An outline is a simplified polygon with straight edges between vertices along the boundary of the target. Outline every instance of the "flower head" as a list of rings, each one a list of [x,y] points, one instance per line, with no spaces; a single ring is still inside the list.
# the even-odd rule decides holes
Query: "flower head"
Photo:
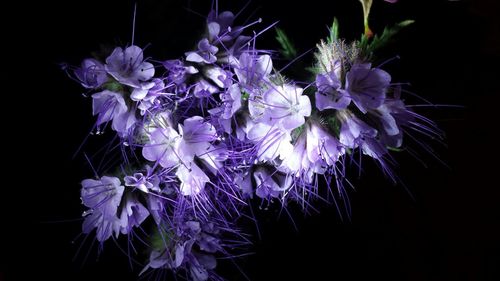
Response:
[[[341,88],[341,83],[334,71],[324,74],[318,74],[316,77],[316,83],[317,91],[315,94],[316,107],[320,110],[331,109],[345,109],[351,103],[351,98],[347,92]]]
[[[83,224],[83,232],[88,233],[97,227],[97,240],[101,242],[105,241],[111,236],[114,231],[117,236],[120,229],[121,224],[117,216],[118,207],[122,199],[124,188],[118,178],[105,176],[98,180],[88,179],[82,181],[81,198],[84,205],[90,209],[84,213],[86,218]]]
[[[356,106],[364,113],[366,113],[368,109],[376,109],[384,103],[387,89],[390,85],[391,77],[388,73],[383,70],[376,68],[371,68],[371,64],[354,64],[346,75],[346,83],[345,90],[350,96]]]
[[[267,108],[266,113],[270,121],[274,122],[275,120],[287,130],[292,130],[304,124],[305,118],[311,115],[311,106],[309,98],[303,94],[302,96],[303,89],[292,85],[285,84],[283,85],[270,88],[264,95],[264,103]]]
[[[127,47],[124,51],[121,47],[116,47],[113,51],[111,55],[106,58],[105,70],[119,82],[125,85],[136,88],[140,87],[141,83],[150,79],[154,76],[155,70],[152,64],[143,60],[143,51],[140,47],[132,45],[134,46]]]
[[[207,64],[211,64],[217,61],[217,57],[215,55],[218,51],[219,49],[215,46],[211,44],[207,38],[203,38],[205,39],[200,40],[198,44],[198,51],[190,52],[186,53],[186,60],[190,62],[200,63]]]
[[[91,89],[95,89],[105,83],[108,79],[104,66],[102,63],[94,59],[85,59],[82,63],[80,67],[75,70],[74,73],[77,78],[81,83],[83,87]]]

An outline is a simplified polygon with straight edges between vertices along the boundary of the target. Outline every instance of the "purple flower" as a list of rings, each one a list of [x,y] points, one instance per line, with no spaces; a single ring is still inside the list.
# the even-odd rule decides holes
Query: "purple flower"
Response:
[[[184,260],[185,256],[184,252],[185,246],[184,244],[176,243],[172,254],[167,249],[155,250],[151,251],[149,259],[149,262],[141,272],[139,275],[142,275],[148,268],[152,268],[156,269],[161,268],[169,268],[174,269],[180,267]]]
[[[122,211],[120,217],[120,230],[122,234],[129,234],[133,227],[141,226],[140,225],[149,215],[148,210],[140,203],[134,197],[128,196],[125,201],[123,205]]]
[[[114,231],[117,236],[120,229],[121,224],[117,216],[117,211],[121,201],[124,189],[119,179],[115,177],[110,177],[104,176],[99,180],[87,179],[82,181],[81,198],[84,205],[90,208],[89,210],[84,213],[85,219],[83,226],[83,232],[88,233],[97,227],[97,240],[101,242],[106,240],[111,236]]]
[[[210,142],[214,141],[217,137],[215,129],[210,123],[204,122],[203,117],[195,116],[185,120],[183,125],[179,125],[179,133],[171,127],[159,128],[153,130],[150,135],[150,140],[148,144],[143,147],[143,155],[147,160],[154,161],[158,161],[161,166],[165,168],[172,167],[181,162],[185,164],[193,161],[194,156],[199,156],[204,154],[212,147]]]
[[[180,153],[183,157],[183,161],[191,161],[195,155],[199,156],[207,152],[211,146],[211,142],[215,141],[217,139],[217,135],[214,126],[207,122],[205,122],[203,118],[199,116],[194,116],[187,119],[183,122],[183,125],[179,125],[179,131],[182,136],[182,141],[181,145],[179,149]]]
[[[377,130],[371,127],[356,117],[351,115],[344,119],[341,126],[340,135],[339,133],[340,142],[350,148],[355,148],[358,146],[359,142],[364,140],[367,138],[374,138],[377,134]]]
[[[234,183],[241,191],[243,196],[243,198],[248,198],[252,199],[253,197],[253,187],[252,185],[250,172],[247,172],[243,173],[235,174]]]
[[[152,78],[155,72],[154,67],[152,64],[143,60],[143,51],[140,47],[132,45],[134,46],[127,47],[124,51],[121,47],[116,47],[110,56],[107,56],[105,70],[119,82],[130,87],[139,88],[142,82],[146,81]]]
[[[235,18],[233,13],[229,11],[225,11],[217,15],[215,11],[211,11],[207,18],[207,22],[208,22],[207,26],[209,39],[211,42],[215,42],[219,41],[226,42],[231,40],[238,36],[241,32],[239,28],[234,31],[231,27],[233,23]]]
[[[164,203],[160,197],[150,193],[148,197],[147,198],[147,204],[148,210],[157,225],[161,224],[163,220],[163,216],[165,215],[165,210]]]
[[[264,123],[258,123],[251,126],[247,134],[247,138],[257,145],[257,158],[261,161],[267,161],[274,160],[278,155],[282,159],[288,155],[293,149],[291,142],[291,137],[288,131],[280,127],[275,125],[271,125]]]
[[[149,268],[170,268],[184,271],[189,274],[190,280],[205,281],[215,273],[210,272],[216,267],[217,263],[213,253],[221,251],[222,247],[219,238],[220,233],[218,228],[212,222],[203,222],[189,219],[183,217],[183,221],[175,222],[173,226],[168,228],[173,230],[162,235],[162,243],[160,249],[155,249],[151,252],[148,263],[141,273],[145,272]]]
[[[267,108],[266,112],[271,122],[277,121],[287,130],[292,130],[304,124],[306,117],[310,116],[311,112],[311,106],[309,98],[303,94],[302,96],[303,89],[292,85],[285,84],[285,85],[270,88],[264,95],[264,101]]]
[[[387,149],[376,138],[378,133],[377,130],[371,127],[361,120],[354,116],[350,116],[343,119],[340,131],[340,142],[346,146],[350,148],[355,148],[360,147],[363,153],[371,157],[376,159],[380,159],[383,155],[387,153]]]
[[[274,176],[269,173],[267,169],[262,167],[258,167],[253,173],[254,179],[256,183],[256,195],[261,198],[264,199],[276,198],[280,196],[281,193],[289,189],[291,182],[289,177],[281,177],[281,181],[277,180],[278,176]]]
[[[241,100],[242,96],[241,95],[241,91],[238,85],[239,84],[233,84],[233,85],[226,90],[227,91],[222,92],[220,96],[223,103],[223,109],[222,118],[226,119],[230,119],[241,107],[242,105]]]
[[[75,70],[74,73],[78,80],[80,80],[82,86],[91,89],[95,89],[105,83],[108,79],[106,72],[102,63],[94,59],[89,58],[84,60],[81,65],[81,67]]]
[[[124,178],[125,186],[128,186],[135,187],[141,191],[147,193],[151,190],[158,192],[160,191],[159,187],[157,182],[153,182],[158,180],[157,179],[157,177],[153,177],[153,179],[150,179],[142,174],[143,173],[134,173],[133,176],[127,176]]]
[[[290,153],[286,155],[282,163],[281,162],[280,170],[284,171],[298,177],[303,173],[309,174],[312,166],[317,163],[320,164],[319,162],[313,162],[308,158],[307,147],[310,144],[306,142],[307,138],[307,133],[302,133],[299,137],[294,144],[293,149]]]
[[[279,167],[279,170],[301,178],[307,182],[312,182],[314,173],[321,174],[325,173],[326,169],[326,166],[335,164],[335,163],[344,152],[343,146],[333,136],[326,132],[317,124],[311,123],[312,124],[307,124],[295,142],[293,149],[284,159]]]
[[[223,168],[224,161],[228,159],[228,151],[226,145],[222,143],[215,145],[210,145],[206,152],[197,155],[206,168],[208,169],[215,175],[218,173],[219,169]]]
[[[259,56],[246,52],[240,55],[237,65],[234,70],[239,82],[242,86],[250,89],[261,84],[268,81],[267,78],[270,74],[273,68],[273,64],[270,55],[263,55]]]
[[[433,129],[414,123],[416,116],[410,111],[406,107],[403,101],[399,99],[399,95],[397,95],[392,99],[386,99],[385,103],[377,109],[370,112],[371,119],[374,120],[379,127],[380,140],[387,146],[397,148],[402,145],[403,137],[403,126],[416,126],[424,129],[432,134],[435,132]]]
[[[391,77],[388,73],[383,70],[376,68],[371,68],[371,64],[354,64],[346,75],[346,84],[345,89],[349,94],[352,100],[359,109],[364,113],[366,113],[368,109],[375,109],[382,105],[385,99],[387,89],[390,85]]]
[[[103,242],[110,238],[113,233],[115,234],[115,237],[118,237],[120,230],[121,226],[121,222],[116,215],[112,216],[107,216],[99,210],[94,210],[90,209],[84,213],[85,219],[82,225],[82,232],[88,234],[94,229],[96,229],[96,238],[99,242]]]
[[[211,80],[214,84],[215,83],[218,87],[223,88],[232,84],[231,79],[228,78],[233,74],[227,72],[221,68],[216,66],[207,66],[203,71],[204,76]]]
[[[137,102],[143,100],[151,89],[156,85],[154,82],[142,82],[138,87],[134,88],[130,96],[130,99]]]
[[[198,42],[198,51],[188,52],[184,55],[186,55],[186,60],[191,62],[209,64],[216,62],[217,58],[215,55],[218,51],[218,48],[215,46],[210,44],[209,40],[206,38],[203,39]]]
[[[103,91],[92,95],[93,103],[93,115],[97,115],[97,126],[112,121],[112,129],[119,133],[122,136],[126,136],[130,130],[135,124],[137,121],[134,110],[129,110],[122,94],[106,90]]]
[[[215,257],[212,255],[194,253],[189,268],[190,275],[193,281],[204,281],[208,280],[209,276],[209,270],[215,269],[217,263]]]
[[[179,85],[183,84],[189,75],[195,74],[199,72],[197,69],[192,66],[185,66],[183,62],[180,60],[168,60],[163,62],[163,65],[168,72],[167,79],[169,81],[177,85]]]
[[[313,123],[306,132],[307,134],[307,155],[311,162],[315,163],[320,161],[324,161],[328,165],[334,165],[341,155],[343,155],[345,152],[344,146],[333,136],[324,130],[320,125]]]
[[[227,63],[233,65],[237,58],[241,53],[245,46],[251,39],[251,37],[241,35],[241,34],[245,27],[238,26],[232,27],[235,17],[232,12],[226,11],[216,15],[215,11],[211,11],[207,18],[208,41],[212,44],[219,47],[219,51],[217,55],[217,61],[221,63]]]
[[[341,89],[341,83],[338,79],[334,71],[326,74],[318,74],[316,77],[316,83],[317,91],[315,94],[316,107],[321,111],[327,109],[345,109],[350,104],[351,100],[347,92]]]
[[[213,94],[219,92],[219,88],[213,85],[209,82],[204,79],[200,79],[195,85],[193,91],[195,97],[198,98],[205,98],[209,97]]]
[[[204,190],[205,184],[210,181],[208,177],[194,162],[190,162],[185,165],[180,165],[177,169],[176,175],[181,182],[180,189],[180,194],[187,196],[193,196],[198,194]]]
[[[142,92],[137,92],[135,98],[140,101],[138,107],[141,111],[141,115],[145,114],[147,110],[154,106],[158,98],[166,96],[173,95],[165,92],[166,88],[164,83],[161,79],[155,78],[152,81],[153,85],[148,85],[148,87],[151,86],[151,87],[147,89],[146,93]],[[133,90],[131,97],[134,100],[132,96],[136,90],[141,91],[143,90],[135,89]]]
[[[101,210],[104,214],[112,216],[116,214],[118,205],[120,204],[124,189],[119,179],[115,177],[104,176],[99,180],[87,179],[82,181],[81,195],[83,204],[88,207],[95,210]]]
[[[178,150],[181,140],[181,138],[177,131],[170,127],[166,127],[164,128],[160,128],[154,129],[151,133],[149,137],[149,143],[143,147],[142,154],[144,158],[150,161],[157,161],[161,166],[165,168],[169,168],[177,165],[180,161],[180,157],[178,154]]]

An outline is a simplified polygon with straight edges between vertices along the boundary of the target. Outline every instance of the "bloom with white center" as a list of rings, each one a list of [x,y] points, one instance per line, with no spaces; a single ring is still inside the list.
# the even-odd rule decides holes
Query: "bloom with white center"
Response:
[[[307,131],[307,150],[308,158],[314,163],[320,161],[325,161],[329,165],[334,165],[341,155],[345,154],[345,149],[343,145],[332,135],[327,132],[318,124],[312,123]]]
[[[204,190],[205,184],[210,181],[208,177],[194,162],[190,162],[185,165],[181,165],[177,168],[176,175],[181,183],[180,188],[180,192],[182,195],[189,196],[198,194]]]
[[[106,58],[105,70],[119,82],[130,87],[139,88],[142,82],[149,80],[154,76],[155,71],[154,66],[150,63],[143,60],[143,51],[140,47],[132,45],[124,50],[117,46],[113,51],[111,55]]]
[[[350,148],[355,148],[360,147],[363,153],[371,157],[376,159],[380,159],[383,155],[387,153],[386,147],[377,140],[378,131],[364,122],[358,118],[351,115],[352,116],[343,117],[339,138],[341,143]]]
[[[162,167],[167,168],[172,167],[176,165],[180,162],[180,157],[178,154],[178,150],[181,140],[181,138],[177,131],[170,127],[163,128],[158,128],[153,130],[150,135],[148,144],[143,147],[142,153],[143,157],[150,161],[157,161]]]
[[[303,89],[293,85],[283,84],[285,85],[271,87],[268,91],[264,93],[264,105],[267,107],[265,115],[268,120],[273,123],[278,122],[287,130],[292,130],[304,124],[305,118],[311,115],[311,104],[308,96],[302,95]]]
[[[179,131],[182,137],[182,140],[179,147],[179,155],[181,155],[183,162],[190,162],[194,160],[194,156],[198,156],[202,155],[206,153],[210,150],[211,146],[211,142],[217,139],[217,135],[214,126],[207,122],[205,122],[203,118],[199,116],[194,116],[185,120],[181,126],[179,123]]]
[[[259,56],[248,53],[244,53],[240,55],[237,65],[234,70],[240,84],[245,87],[251,87],[259,85],[263,82],[268,81],[267,76],[269,76],[273,68],[273,64],[270,55],[261,55]]]
[[[83,233],[89,233],[95,228],[97,228],[97,240],[102,242],[110,238],[113,232],[118,236],[121,224],[117,216],[118,207],[122,199],[124,188],[118,178],[105,176],[98,180],[88,179],[82,181],[81,198],[84,205],[90,208],[89,210],[84,213],[85,219],[83,226]]]
[[[261,161],[268,161],[273,160],[279,156],[282,160],[287,155],[293,150],[293,146],[291,143],[291,137],[288,131],[279,126],[275,124],[272,125],[264,123],[255,123],[249,130],[247,134],[247,138],[257,145],[257,158]]]
[[[120,93],[105,90],[103,91],[92,95],[93,103],[92,102],[93,111],[93,115],[97,115],[97,126],[112,121],[112,129],[119,133],[122,136],[126,136],[137,121],[135,114],[135,112],[129,109],[122,94]]]

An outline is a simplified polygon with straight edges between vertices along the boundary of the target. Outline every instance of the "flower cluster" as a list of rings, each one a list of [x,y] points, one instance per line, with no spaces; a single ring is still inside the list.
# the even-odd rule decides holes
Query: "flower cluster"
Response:
[[[91,93],[93,114],[96,118],[95,132],[114,131],[119,140],[120,171],[82,181],[81,198],[87,209],[84,213],[83,233],[95,231],[99,243],[123,235],[132,235],[149,222],[154,226],[148,242],[149,258],[142,273],[155,269],[168,269],[194,280],[219,279],[214,270],[217,263],[216,257],[229,256],[248,242],[235,226],[237,219],[248,213],[249,200],[258,200],[267,206],[277,201],[284,206],[294,200],[306,211],[314,206],[314,199],[327,199],[337,191],[344,195],[343,186],[347,159],[361,165],[356,154],[373,157],[390,176],[390,150],[402,148],[404,132],[409,129],[426,134],[440,136],[432,122],[409,109],[402,100],[400,84],[393,84],[389,73],[374,65],[361,42],[348,43],[336,38],[320,43],[316,54],[317,62],[310,82],[291,81],[273,68],[273,52],[256,48],[257,36],[245,36],[247,28],[262,21],[244,26],[234,25],[235,16],[230,12],[219,13],[212,11],[207,18],[206,33],[199,41],[196,49],[185,53],[184,57],[172,60],[154,61],[144,56],[145,50],[137,46],[116,47],[105,59],[90,58],[83,61],[80,67],[74,69],[74,77]],[[326,179],[326,191],[319,187],[322,179]]]

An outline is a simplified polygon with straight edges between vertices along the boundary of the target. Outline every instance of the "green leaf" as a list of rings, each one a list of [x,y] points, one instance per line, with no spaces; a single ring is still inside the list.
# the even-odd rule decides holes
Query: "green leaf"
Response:
[[[391,151],[398,152],[402,152],[406,150],[402,148],[390,147],[388,145],[387,149]]]
[[[124,86],[117,81],[115,80],[110,80],[102,85],[101,88],[111,91],[116,92],[123,92],[124,90]]]
[[[380,36],[378,34],[371,38],[365,34],[362,34],[361,38],[358,42],[358,46],[361,51],[362,55],[365,59],[371,59],[374,53],[379,49],[387,45],[400,30],[414,23],[414,20],[406,20],[399,23],[392,27],[386,27]]]
[[[162,227],[159,229],[155,227],[153,230],[153,234],[151,237],[151,244],[152,248],[159,251],[163,250],[169,245],[171,241],[171,237],[173,237],[173,233],[168,232]]]
[[[338,40],[339,36],[339,25],[338,21],[336,17],[334,17],[334,21],[333,21],[332,25],[329,30],[330,32],[328,40],[328,44],[329,42],[330,44]]]
[[[368,53],[372,53],[384,46],[387,45],[400,30],[414,23],[414,20],[406,20],[401,22],[390,28],[386,27],[380,36],[376,35],[374,37],[372,41],[367,45],[367,49],[366,49]]]
[[[250,96],[250,94],[248,92],[244,91],[242,91],[241,94],[241,99],[244,101],[248,100]]]
[[[341,123],[339,119],[338,119],[336,115],[332,114],[332,115],[327,117],[326,119],[326,123],[328,127],[328,129],[332,132],[337,136],[339,136],[341,127]]]
[[[276,40],[280,43],[281,47],[281,50],[280,50],[282,54],[285,58],[290,60],[295,58],[297,56],[297,52],[291,41],[281,28],[276,28]]]

